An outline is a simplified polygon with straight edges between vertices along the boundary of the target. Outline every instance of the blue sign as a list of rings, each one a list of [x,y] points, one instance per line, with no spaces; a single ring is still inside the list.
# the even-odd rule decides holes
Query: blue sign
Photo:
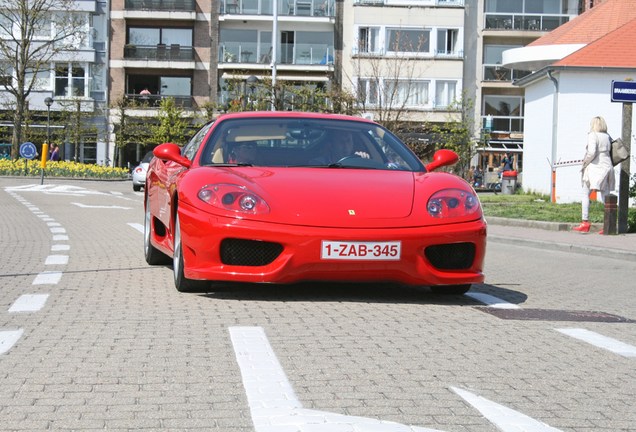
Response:
[[[612,86],[611,101],[616,102],[631,103],[636,102],[636,81],[612,81]]]
[[[37,156],[37,151],[36,147],[33,143],[29,142],[26,142],[20,145],[20,156],[27,159],[32,159]]]

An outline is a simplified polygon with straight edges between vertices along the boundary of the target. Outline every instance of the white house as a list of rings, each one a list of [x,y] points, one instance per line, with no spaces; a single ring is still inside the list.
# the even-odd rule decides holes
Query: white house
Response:
[[[581,199],[581,179],[580,172],[590,121],[594,116],[601,115],[607,120],[610,136],[621,137],[623,104],[610,101],[612,81],[623,81],[636,80],[636,52],[632,41],[636,40],[636,9],[632,1],[618,0],[607,0],[525,47],[506,51],[503,55],[504,66],[519,69],[533,70],[533,73],[514,83],[525,89],[525,121],[523,186],[525,190],[551,195],[556,202],[575,202]],[[631,156],[631,174],[636,170],[636,157]],[[618,194],[618,182],[620,166],[616,167],[617,189],[614,193]],[[636,122],[632,119],[632,133],[636,132]],[[633,135],[629,139],[633,150],[635,148]]]

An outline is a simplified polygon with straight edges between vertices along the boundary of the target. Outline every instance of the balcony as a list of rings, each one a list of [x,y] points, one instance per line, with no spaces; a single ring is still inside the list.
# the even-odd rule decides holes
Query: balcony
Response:
[[[483,81],[494,82],[511,82],[522,78],[530,74],[530,71],[519,70],[515,70],[503,67],[500,65],[484,65],[484,70]]]
[[[125,10],[136,10],[141,11],[145,10],[162,11],[178,11],[191,12],[195,11],[195,0],[125,0]]]
[[[325,17],[335,17],[335,0],[278,0],[278,16]],[[273,16],[273,7],[271,1],[261,0],[220,0],[220,15],[266,15]]]
[[[324,66],[333,64],[333,47],[326,44],[281,44],[278,54],[277,64],[282,65],[311,65]],[[219,52],[219,64],[264,64],[269,65],[271,61],[272,50],[270,45],[262,45],[259,46],[255,43],[241,43],[225,42],[221,44]]]
[[[534,31],[541,32],[553,30],[569,21],[574,16],[566,15],[538,14],[529,15],[521,14],[487,13],[485,19],[484,30],[499,30]]]
[[[194,61],[194,52],[193,47],[176,44],[167,45],[163,44],[159,44],[157,45],[126,45],[124,48],[124,59],[131,60],[145,60],[168,61],[175,61],[190,62]]]
[[[151,95],[129,94],[124,95],[127,101],[134,102],[136,107],[145,108],[155,108],[159,107],[163,99],[171,98],[175,100],[176,105],[183,108],[191,108],[193,105],[193,98],[189,95],[176,96],[168,95]]]

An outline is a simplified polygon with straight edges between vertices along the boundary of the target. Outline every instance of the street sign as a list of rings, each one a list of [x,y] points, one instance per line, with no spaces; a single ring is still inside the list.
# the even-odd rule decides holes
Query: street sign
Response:
[[[636,102],[636,81],[612,81],[611,101],[616,102],[631,103]]]
[[[26,142],[20,145],[19,153],[20,151],[20,156],[27,159],[33,159],[37,155],[37,151],[36,147],[33,143],[29,142]]]

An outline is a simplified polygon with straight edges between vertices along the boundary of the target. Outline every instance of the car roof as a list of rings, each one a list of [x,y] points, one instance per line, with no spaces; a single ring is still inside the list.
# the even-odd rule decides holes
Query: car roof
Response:
[[[362,117],[339,114],[309,112],[287,111],[246,111],[244,112],[228,113],[222,114],[216,119],[221,120],[236,118],[240,119],[251,118],[299,118],[322,119],[357,121],[367,123],[375,123]]]

